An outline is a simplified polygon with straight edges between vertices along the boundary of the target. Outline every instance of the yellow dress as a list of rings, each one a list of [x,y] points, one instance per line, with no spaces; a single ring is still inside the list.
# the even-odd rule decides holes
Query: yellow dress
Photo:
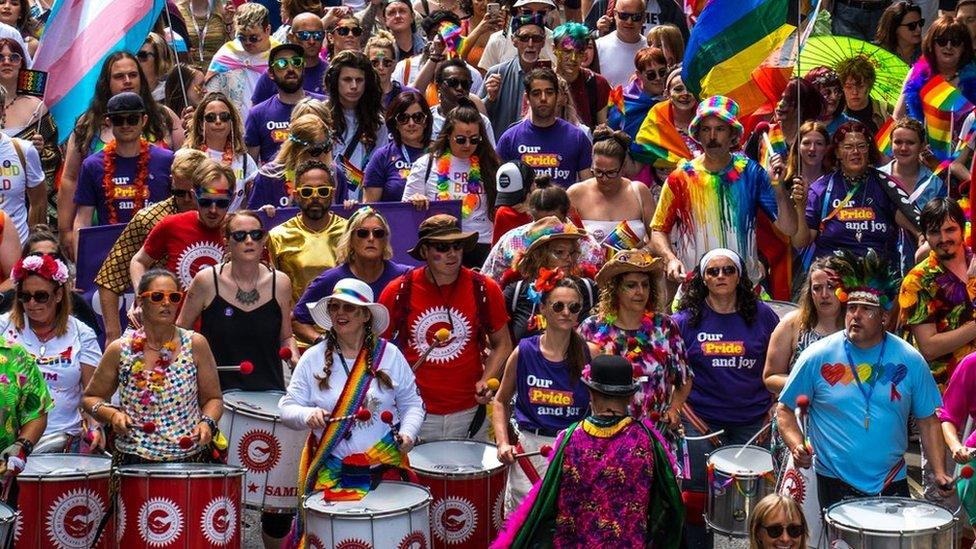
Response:
[[[316,232],[308,228],[302,221],[299,215],[274,228],[269,232],[268,249],[271,261],[275,268],[288,275],[293,285],[293,303],[296,303],[310,282],[324,271],[337,265],[336,250],[340,237],[346,229],[347,221],[338,215],[331,214],[331,220],[323,230]]]

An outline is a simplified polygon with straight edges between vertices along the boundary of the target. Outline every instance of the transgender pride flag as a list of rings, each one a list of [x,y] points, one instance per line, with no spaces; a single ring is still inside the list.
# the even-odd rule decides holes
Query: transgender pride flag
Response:
[[[40,47],[34,59],[33,69],[48,72],[48,81],[44,100],[57,123],[60,143],[65,141],[74,127],[76,119],[88,108],[103,61],[109,54],[122,50],[137,52],[165,4],[165,0],[56,0],[47,21]]]

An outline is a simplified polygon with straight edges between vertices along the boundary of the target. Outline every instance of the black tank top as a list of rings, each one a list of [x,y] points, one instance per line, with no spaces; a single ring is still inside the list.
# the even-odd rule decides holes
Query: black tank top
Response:
[[[249,376],[236,372],[219,371],[221,390],[239,389],[247,391],[284,390],[285,386],[281,360],[279,356],[282,311],[275,297],[276,277],[273,271],[271,298],[252,311],[245,311],[231,304],[220,296],[217,266],[212,266],[216,296],[212,302],[201,311],[200,333],[208,340],[218,366],[239,365],[244,359],[253,362],[254,370]],[[223,264],[219,266],[222,272]]]

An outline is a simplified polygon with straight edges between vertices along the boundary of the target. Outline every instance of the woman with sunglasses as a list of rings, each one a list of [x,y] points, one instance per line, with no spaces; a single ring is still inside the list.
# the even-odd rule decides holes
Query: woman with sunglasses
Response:
[[[257,171],[250,185],[247,203],[247,209],[256,210],[269,205],[276,208],[290,206],[295,186],[294,176],[296,167],[308,160],[317,160],[328,164],[332,163],[332,142],[329,137],[331,131],[322,118],[314,114],[305,114],[291,120],[288,137],[277,154],[275,160],[264,165]]]
[[[402,93],[408,91],[417,91],[412,88],[403,85],[399,82],[391,79],[396,62],[395,42],[392,34],[383,30],[378,30],[368,41],[365,47],[365,52],[374,70],[379,77],[382,94],[382,106],[384,111],[388,109],[393,100]]]
[[[519,463],[509,470],[505,507],[507,513],[514,511],[525,497],[535,480],[544,475],[549,461],[543,456],[515,459],[516,453],[537,451],[543,445],[552,446],[558,433],[586,416],[589,405],[589,393],[580,379],[583,369],[590,361],[590,356],[599,352],[594,346],[590,346],[576,330],[584,305],[578,281],[556,270],[552,275],[543,276],[531,282],[538,293],[539,313],[546,325],[545,332],[522,339],[507,359],[499,389],[494,398],[492,409],[492,420],[497,446],[497,458],[505,464]],[[551,401],[537,397],[536,393],[560,397],[554,407]]]
[[[479,240],[472,251],[465,251],[462,262],[470,268],[482,266],[491,246],[496,192],[495,175],[499,165],[499,159],[490,144],[487,131],[480,112],[469,100],[462,98],[457,106],[448,113],[441,133],[431,145],[429,153],[421,157],[413,164],[404,189],[403,200],[410,202],[419,209],[426,209],[432,200],[462,200],[462,225],[466,231],[477,231]]]
[[[158,34],[150,32],[143,44],[137,52],[136,57],[145,76],[149,87],[152,91],[153,98],[161,102],[165,96],[165,78],[173,64],[170,55],[170,50],[164,39]]]
[[[650,108],[657,103],[665,99],[666,83],[670,74],[663,50],[655,47],[644,47],[637,52],[634,58],[635,73],[633,73],[628,83],[623,85],[623,97],[626,107],[623,115],[615,109],[608,113],[608,124],[612,127],[620,127],[634,140],[642,123]]]
[[[922,8],[917,4],[910,1],[898,1],[887,7],[881,16],[875,37],[874,43],[897,56],[907,64],[911,65],[915,63],[921,54],[921,46],[925,21],[922,17]]]
[[[374,151],[366,168],[364,176],[365,188],[364,198],[367,203],[382,201],[399,201],[403,198],[405,184],[413,163],[426,153],[431,140],[433,117],[425,99],[417,90],[407,89],[392,100],[386,113],[385,122],[392,138],[390,142]]]
[[[206,152],[211,159],[231,168],[236,176],[236,187],[229,211],[235,211],[242,207],[246,194],[246,180],[258,171],[257,165],[252,157],[247,154],[241,117],[233,103],[220,92],[208,92],[194,112],[189,125],[186,146]]]
[[[808,527],[801,505],[790,496],[778,494],[769,494],[759,501],[754,508],[749,519],[749,549],[805,549],[807,545]]]
[[[358,19],[348,7],[346,12],[327,27],[327,47],[331,59],[343,51],[351,51],[361,53],[364,45],[369,36],[364,33],[363,28]]]
[[[142,275],[135,289],[141,312],[142,326],[108,345],[84,395],[83,406],[95,419],[110,427],[114,434],[113,462],[115,466],[146,463],[211,462],[212,456],[208,449],[223,410],[223,404],[215,361],[208,342],[202,335],[181,328],[175,324],[179,308],[184,298],[175,275],[163,269],[153,269]],[[112,401],[118,391],[118,401]]]

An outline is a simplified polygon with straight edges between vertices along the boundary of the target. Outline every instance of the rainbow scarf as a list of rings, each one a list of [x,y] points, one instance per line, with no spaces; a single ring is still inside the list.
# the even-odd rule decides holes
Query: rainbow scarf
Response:
[[[655,168],[668,169],[674,169],[681,160],[690,160],[693,156],[684,139],[678,131],[674,122],[673,111],[670,101],[662,101],[650,108],[637,133],[635,141],[631,146],[631,154],[637,160],[646,164],[652,164]]]
[[[949,83],[940,75],[935,75],[921,89],[922,109],[927,127],[930,146],[934,155],[941,161],[947,160],[952,155],[952,126],[954,117],[964,114],[973,109],[973,105],[963,96],[959,89]]]
[[[889,117],[885,124],[880,128],[875,136],[875,142],[879,150],[884,155],[888,157],[892,157],[892,145],[891,136],[895,118]]]
[[[327,468],[329,460],[333,458],[332,453],[337,445],[351,428],[355,420],[350,419],[343,421],[329,423],[316,447],[314,435],[310,434],[303,449],[299,465],[298,486],[302,495],[307,496],[319,488],[319,479],[323,469]],[[331,413],[333,417],[353,414],[362,407],[374,375],[368,368],[367,353],[372,353],[372,364],[379,365],[385,350],[386,341],[378,339],[373,349],[361,349],[335,406]],[[305,547],[305,538],[303,513],[299,512],[285,541],[284,547],[301,549]],[[342,495],[348,496],[356,489],[339,491]],[[331,497],[328,493],[327,500]]]
[[[407,459],[399,450],[392,431],[389,431],[382,439],[364,453],[349,455],[342,459],[331,455],[319,472],[315,487],[324,490],[326,501],[359,501],[369,492],[372,479],[372,467],[379,465],[387,465],[400,468],[409,466]]]

